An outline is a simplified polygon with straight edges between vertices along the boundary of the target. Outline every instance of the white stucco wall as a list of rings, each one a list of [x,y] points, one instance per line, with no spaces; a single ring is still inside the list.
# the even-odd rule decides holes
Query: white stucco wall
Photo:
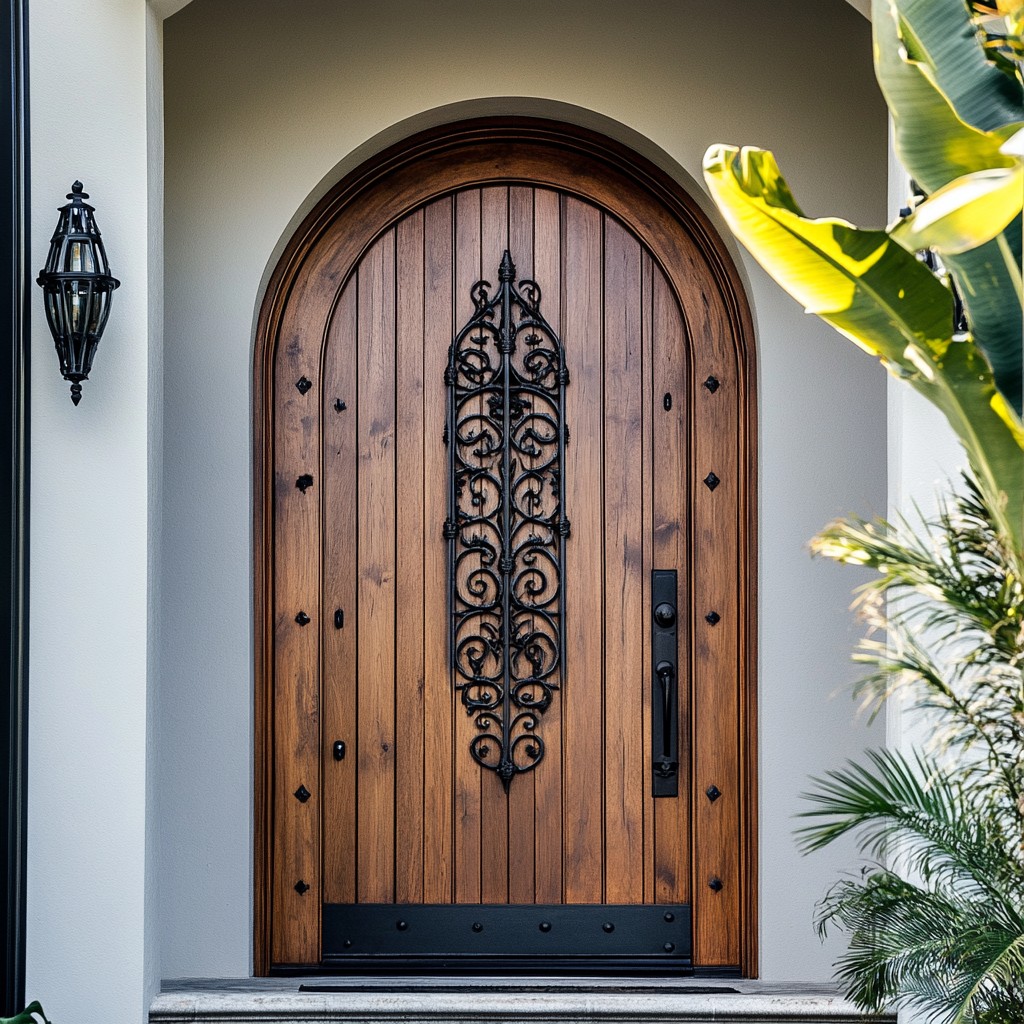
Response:
[[[165,23],[166,145],[166,342],[164,354],[163,547],[160,574],[162,678],[159,696],[163,976],[245,976],[251,968],[251,720],[250,388],[252,327],[261,282],[297,214],[361,156],[429,123],[482,113],[530,113],[576,119],[624,139],[692,185],[709,142],[730,141],[771,146],[807,210],[880,225],[886,214],[886,116],[871,75],[869,25],[843,0],[804,6],[737,0],[725,8],[656,0],[639,6],[610,0],[500,4],[491,0],[346,4],[323,0],[195,0]],[[801,311],[744,256],[757,323],[761,390],[761,973],[766,980],[826,979],[835,949],[820,947],[811,927],[812,906],[843,866],[841,851],[800,859],[790,837],[805,778],[882,739],[857,720],[846,689],[854,627],[846,610],[857,573],[807,558],[806,541],[832,515],[883,512],[886,504],[886,392],[884,374],[872,361]]]
[[[155,858],[146,812],[155,806],[155,774],[148,759],[153,714],[147,619],[150,593],[148,507],[159,502],[148,448],[150,409],[150,331],[160,340],[152,299],[162,277],[160,250],[150,248],[149,203],[163,171],[147,150],[147,62],[159,57],[158,30],[142,0],[40,0],[29,5],[29,100],[31,129],[32,267],[42,268],[59,206],[76,177],[83,181],[97,211],[113,272],[122,281],[79,408],[72,405],[37,298],[32,310],[31,346],[28,869],[27,874],[27,995],[42,1002],[51,1019],[93,1024],[105,1021],[141,1022],[158,978]]]

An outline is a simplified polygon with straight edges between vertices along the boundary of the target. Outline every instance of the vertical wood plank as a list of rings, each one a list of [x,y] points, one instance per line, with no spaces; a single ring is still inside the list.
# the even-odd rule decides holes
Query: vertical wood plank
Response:
[[[355,901],[356,855],[356,690],[356,616],[357,460],[356,415],[357,287],[353,277],[343,291],[328,328],[322,395],[323,439],[323,603],[316,627],[321,631],[323,730],[322,744],[324,839],[324,902],[347,903]],[[337,739],[346,743],[350,756],[338,762],[333,759],[333,744]],[[342,628],[335,628],[335,614],[340,612]],[[347,406],[340,412],[334,406],[339,399]]]
[[[655,805],[651,767],[653,758],[652,719],[652,654],[651,645],[652,607],[651,572],[654,564],[653,521],[654,460],[653,443],[654,431],[653,420],[660,408],[654,403],[652,355],[653,351],[653,266],[650,254],[644,249],[641,255],[640,327],[641,339],[641,404],[643,497],[642,536],[643,559],[641,575],[643,588],[642,605],[642,729],[641,733],[642,753],[641,781],[643,793],[643,903],[655,903]]]
[[[694,321],[694,429],[692,474],[694,634],[694,829],[697,837],[693,888],[695,960],[703,965],[727,965],[740,963],[739,787],[739,588],[740,584],[738,496],[742,463],[739,457],[739,400],[735,362],[727,327],[709,316],[710,303],[689,312]],[[721,382],[714,394],[699,383],[712,374]],[[701,795],[713,783],[723,794],[712,803]],[[703,481],[711,471],[722,481],[712,490]],[[712,876],[720,879],[724,886],[716,893],[707,886]],[[703,617],[714,610],[721,618],[714,626]]]
[[[657,902],[677,903],[688,902],[690,887],[690,845],[689,814],[691,781],[690,712],[690,646],[688,513],[688,423],[690,400],[685,330],[677,302],[659,268],[655,268],[653,286],[654,455],[654,520],[653,524],[654,568],[677,569],[677,624],[679,679],[679,786],[677,798],[655,800],[655,881]],[[665,393],[673,396],[672,410],[666,411],[657,402]]]
[[[506,795],[500,779],[494,771],[480,770],[479,774],[480,784],[481,836],[480,858],[481,864],[481,901],[487,903],[507,903],[509,896],[509,799]],[[497,287],[497,271],[504,252],[509,247],[508,224],[508,187],[500,186],[481,189],[481,225],[480,230],[481,276]],[[512,788],[520,781],[515,779]]]
[[[563,199],[562,307],[564,322],[563,340],[572,383],[566,390],[566,414],[572,440],[567,450],[566,501],[572,532],[566,555],[566,639],[573,662],[561,699],[563,726],[563,890],[566,903],[594,903],[602,901],[604,752],[600,724],[603,720],[603,563],[604,523],[602,486],[602,440],[604,376],[601,340],[602,320],[602,216],[595,207],[568,196]]]
[[[537,823],[536,816],[535,787],[548,773],[559,776],[559,750],[556,743],[553,752],[549,740],[551,732],[558,729],[557,718],[552,720],[550,711],[540,717],[538,732],[545,745],[545,755],[540,768],[514,779],[508,798],[508,847],[509,903],[531,903],[536,900],[535,853]],[[508,205],[508,247],[517,269],[517,281],[534,278],[534,189],[518,186],[509,188]],[[547,290],[551,283],[546,280],[541,286],[543,292],[542,309],[547,316],[552,312]],[[557,693],[553,705],[560,703],[561,695]]]
[[[322,485],[319,462],[320,435],[317,391],[301,394],[294,385],[304,375],[316,385],[319,379],[319,333],[312,338],[291,321],[283,326],[276,363],[274,383],[276,408],[274,444],[275,484],[274,553],[274,737],[277,756],[274,784],[275,843],[274,848],[273,943],[272,958],[275,963],[303,963],[319,958],[321,883],[319,848],[319,798],[302,803],[292,794],[302,785],[319,795],[319,674],[318,627],[299,626],[295,616],[302,610],[313,616],[319,592],[320,506]],[[299,476],[309,473],[314,484],[303,492],[296,485]],[[309,888],[301,893],[294,888],[300,880]]]
[[[423,901],[423,828],[424,786],[434,784],[424,776],[424,552],[425,534],[424,507],[424,411],[423,407],[424,291],[424,254],[423,213],[421,209],[396,226],[396,540],[396,744],[395,901],[415,903]]]
[[[359,470],[358,491],[359,555],[358,578],[358,864],[357,897],[360,902],[390,902],[394,900],[395,740],[394,702],[395,696],[395,312],[394,276],[395,236],[391,230],[375,243],[360,264],[358,286],[358,420]]]
[[[605,897],[694,903],[696,964],[756,968],[756,863],[754,750],[756,562],[754,551],[756,425],[750,324],[734,272],[707,254],[720,251],[714,237],[697,240],[653,195],[634,185],[611,149],[594,159],[581,147],[567,165],[564,151],[529,138],[522,147],[487,141],[395,170],[386,187],[343,201],[321,240],[295,239],[261,315],[256,380],[256,457],[272,471],[265,485],[257,464],[257,726],[259,731],[257,801],[257,967],[318,961],[320,900],[406,899],[443,902],[455,896],[472,903],[500,891],[504,858],[508,898],[546,901],[595,902]],[[590,199],[534,199],[534,275],[545,292],[544,310],[565,339],[573,378],[568,395],[572,439],[565,466],[573,534],[567,551],[568,665],[564,688],[542,722],[548,754],[540,771],[516,779],[498,853],[484,854],[502,817],[467,749],[476,729],[453,693],[447,664],[446,549],[437,527],[447,511],[447,462],[440,438],[446,396],[440,374],[452,332],[472,312],[467,287],[481,277],[494,278],[499,253],[480,253],[501,218],[478,189],[430,203],[425,197],[471,181],[498,195],[510,180],[550,182],[568,198],[582,181],[593,189]],[[680,755],[693,774],[677,800],[650,801],[649,569],[674,556],[680,575],[680,659],[682,721],[689,706],[694,727],[681,730]],[[602,210],[637,227],[667,268],[640,257],[640,311],[603,300]],[[386,276],[380,242],[358,257],[366,238],[424,202],[419,344],[416,352],[415,298]],[[603,319],[629,341],[631,317],[640,319],[640,383],[601,351]],[[526,275],[528,186],[510,188],[509,241],[521,277]],[[627,450],[637,386],[641,458],[617,471],[612,445]],[[617,290],[616,240],[611,237],[608,258],[609,297]],[[463,259],[454,270],[455,203],[460,206]],[[363,263],[348,295],[336,293],[354,258]],[[329,757],[334,738],[349,741],[349,758],[338,764]],[[633,550],[638,535],[640,598],[636,630]],[[672,362],[688,345],[693,335],[693,366]],[[294,488],[302,471],[315,477],[305,496]],[[722,382],[716,394],[700,386],[709,372]],[[294,387],[302,374],[314,381],[307,397]],[[660,410],[665,391],[674,394],[672,417]],[[722,481],[712,492],[701,481],[710,470]],[[712,804],[702,794],[711,783],[724,794]],[[332,627],[335,606],[345,611],[344,630]],[[543,267],[562,246],[566,265]],[[643,851],[640,871],[630,869],[636,843]],[[379,394],[356,396],[376,376]],[[313,793],[305,803],[293,796],[300,783]],[[556,246],[542,249],[540,235],[549,228]],[[699,849],[688,858],[686,835],[696,835]],[[334,413],[333,398],[349,402],[347,414]],[[563,753],[564,773],[551,771],[555,754]],[[312,616],[308,627],[294,622],[298,609]],[[636,781],[626,767],[641,750]],[[708,609],[722,616],[715,627],[703,620]],[[723,879],[720,894],[706,887],[713,876]],[[415,216],[396,230],[415,233]],[[392,274],[404,242],[390,254]],[[634,692],[622,671],[641,681]],[[405,531],[420,538],[404,549]]]
[[[533,773],[535,898],[537,903],[558,903],[562,901],[562,727],[565,701],[574,699],[572,688],[574,675],[578,669],[574,651],[559,676],[560,688],[542,721],[545,756],[541,768]],[[533,275],[542,290],[541,310],[564,343],[565,329],[562,313],[561,260],[561,216],[559,195],[552,190],[535,189],[533,208]],[[565,596],[570,566],[562,566],[562,592]],[[515,214],[511,219],[514,237],[521,218]],[[568,605],[565,610],[566,621],[579,610]],[[516,196],[519,190],[513,189],[512,209],[516,210]],[[566,413],[571,438],[574,427]],[[572,506],[567,504],[567,516],[573,517]],[[570,538],[567,544],[567,552],[575,542]]]
[[[616,221],[605,215],[604,347],[605,417],[604,431],[605,521],[605,628],[605,899],[611,903],[638,903],[643,901],[642,733],[643,637],[642,445],[640,368],[640,250],[638,242]]]
[[[481,902],[481,770],[469,754],[469,746],[477,731],[473,718],[467,715],[457,695],[453,695],[455,724],[453,753],[455,769],[454,799],[455,903]],[[467,190],[457,194],[455,202],[455,269],[453,285],[454,331],[458,331],[474,312],[469,290],[481,278],[480,235],[481,196],[479,190]]]
[[[453,200],[448,196],[429,205],[424,212],[424,345],[423,404],[424,502],[423,591],[424,619],[424,688],[423,881],[425,903],[451,903],[453,898],[453,714],[460,714],[460,705],[454,704],[448,654],[447,542],[443,540],[441,526],[447,514],[448,453],[441,441],[446,413],[446,391],[443,381],[449,343],[452,339],[453,283]]]

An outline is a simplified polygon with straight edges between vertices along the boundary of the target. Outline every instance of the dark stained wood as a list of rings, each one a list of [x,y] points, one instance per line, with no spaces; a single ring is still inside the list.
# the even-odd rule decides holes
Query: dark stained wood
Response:
[[[689,488],[689,419],[692,405],[684,324],[677,303],[660,269],[652,266],[652,355],[654,416],[653,481],[653,567],[677,567],[678,577],[677,609],[689,610],[689,574],[690,548],[688,530]],[[655,799],[655,902],[688,903],[690,891],[689,786],[681,784],[677,800]],[[690,615],[684,611],[678,618],[679,700],[679,761],[688,781],[691,762],[690,711]],[[664,410],[663,395],[673,395],[673,409]]]
[[[640,338],[641,446],[643,454],[642,465],[642,515],[641,530],[642,552],[641,580],[649,582],[655,564],[654,513],[654,468],[658,454],[654,447],[655,426],[653,421],[658,414],[652,389],[653,377],[653,299],[652,290],[653,260],[645,249],[640,257],[640,295],[639,312]],[[655,881],[658,870],[655,855],[656,803],[677,803],[679,799],[654,801],[652,774],[647,768],[653,760],[652,716],[652,603],[647,582],[642,603],[641,639],[642,643],[641,662],[642,747],[641,774],[644,823],[643,834],[643,902],[650,905],[656,902]],[[688,835],[680,837],[688,852]],[[684,772],[682,778],[687,779],[689,774]]]
[[[694,849],[694,945],[701,962],[712,966],[738,963],[740,954],[739,912],[740,892],[739,822],[740,818],[738,649],[740,605],[738,524],[735,512],[739,488],[738,416],[735,360],[729,337],[706,304],[695,309],[690,324],[697,340],[694,346],[694,377],[701,382],[712,373],[721,383],[714,395],[702,387],[694,393],[695,417],[691,484],[693,587],[695,593],[693,671],[695,831],[700,838]],[[713,803],[701,795],[713,783],[723,794]],[[713,471],[721,482],[712,491],[703,481]],[[722,618],[711,626],[703,616],[714,609]],[[724,887],[717,893],[707,883],[716,876]]]
[[[533,771],[533,788],[524,797],[514,796],[509,818],[513,835],[520,835],[520,821],[529,814],[531,799],[533,804],[533,895],[526,900],[529,889],[528,867],[513,871],[511,899],[516,902],[560,903],[563,898],[562,782],[564,771],[562,752],[563,703],[572,697],[572,689],[562,689],[544,716],[542,729],[546,748],[545,771]],[[561,206],[559,195],[550,189],[532,189],[532,265],[529,273],[542,283],[542,308],[549,323],[564,338],[565,331],[562,310],[561,270],[562,266]],[[511,235],[517,251],[528,249],[526,189],[512,188],[511,193]],[[560,682],[567,678],[563,672]]]
[[[357,428],[359,469],[358,514],[357,669],[358,673],[357,802],[357,902],[381,903],[394,900],[395,660],[394,628],[395,614],[395,352],[394,233],[389,231],[377,241],[360,265],[358,283],[358,415]]]
[[[274,749],[280,765],[274,780],[273,961],[302,963],[318,955],[321,899],[319,799],[301,803],[292,794],[303,784],[311,793],[319,792],[319,680],[318,627],[298,625],[295,617],[303,610],[315,620],[319,612],[319,572],[321,476],[318,400],[313,392],[302,396],[294,385],[303,375],[316,382],[319,378],[319,336],[311,336],[299,317],[287,317],[282,328],[281,354],[275,369],[275,391],[279,397],[274,432],[274,539],[273,608],[275,661],[274,696]],[[310,473],[314,484],[303,493],[296,485],[299,476]],[[310,888],[301,894],[294,888],[300,880]]]
[[[423,902],[424,830],[423,826],[424,766],[424,619],[426,595],[423,576],[425,543],[436,542],[436,528],[429,529],[424,517],[424,457],[427,440],[424,429],[423,387],[424,373],[424,217],[421,209],[396,225],[396,287],[396,614],[395,629],[396,687],[395,901],[415,903]],[[430,436],[431,450],[436,454],[436,435]]]
[[[606,138],[546,122],[467,123],[427,133],[363,166],[320,203],[287,246],[261,307],[254,381],[257,710],[255,957],[258,973],[275,963],[315,963],[319,954],[320,859],[325,899],[530,902],[677,901],[693,897],[697,963],[756,971],[755,362],[750,319],[735,270],[700,210],[662,173]],[[567,550],[567,670],[563,687],[541,725],[548,751],[542,768],[514,781],[508,801],[493,773],[480,771],[467,756],[473,725],[452,690],[446,652],[445,551],[438,527],[447,509],[447,460],[439,439],[446,402],[440,372],[452,333],[470,314],[469,286],[481,276],[493,281],[503,246],[542,285],[545,314],[562,334],[570,364],[567,511],[574,529]],[[649,569],[665,558],[680,571],[680,666],[692,663],[693,695],[682,692],[681,761],[694,764],[678,801],[650,798]],[[346,445],[332,432],[330,384],[341,380],[356,369],[359,459],[349,491],[359,503],[346,514],[341,489]],[[281,482],[306,455],[324,460],[322,584],[318,509],[311,532]],[[358,617],[348,635],[359,661],[345,677],[343,640],[326,620],[346,578],[358,591]],[[323,605],[298,643],[278,609],[308,594]],[[329,757],[332,734],[356,714],[359,730],[343,772]],[[341,287],[358,294],[358,343],[341,340],[348,308]],[[701,629],[705,593],[728,609],[712,637]],[[296,411],[294,381],[303,373],[315,382],[308,417]],[[357,520],[358,551],[331,533],[347,515]],[[708,459],[728,468],[713,495],[700,482]],[[312,888],[300,901],[289,875],[309,862]],[[701,797],[711,775],[728,780],[716,805]],[[292,796],[296,770],[316,796],[303,806]],[[713,397],[699,385],[709,371],[728,383]],[[661,394],[678,389],[672,417],[661,411]],[[726,882],[717,897],[705,885],[710,871]],[[346,815],[357,817],[356,835],[344,840]],[[358,798],[343,788],[358,772]]]
[[[605,723],[604,728],[605,901],[612,903],[638,903],[643,901],[643,738],[642,694],[645,674],[642,608],[650,585],[643,578],[643,480],[640,303],[640,245],[616,220],[604,217],[604,458],[603,462],[604,568]]]
[[[602,219],[599,209],[568,197],[563,206],[563,340],[572,383],[566,390],[566,415],[572,436],[567,452],[565,496],[572,529],[571,543],[567,545],[565,573],[567,650],[574,652],[572,663],[567,668],[561,697],[563,768],[563,890],[565,902],[600,902],[603,897],[603,819],[604,755],[602,731],[591,726],[604,718],[602,630],[594,625],[604,621],[603,582],[604,517],[599,487],[602,476],[602,408],[604,381],[602,350]]]
[[[357,520],[356,489],[351,485],[357,473],[357,381],[355,356],[357,343],[357,283],[353,277],[343,291],[329,326],[323,366],[323,389],[309,394],[320,394],[324,439],[323,464],[323,603],[317,622],[321,635],[322,738],[321,749],[324,827],[323,857],[325,902],[355,902],[356,893],[356,847],[348,838],[356,833],[357,645]],[[343,761],[334,761],[333,744],[337,739],[346,743],[351,754]],[[343,629],[337,629],[333,620],[336,611],[342,612]],[[333,407],[339,399],[347,405],[341,413]]]
[[[476,732],[475,724],[456,696],[454,715],[454,844],[453,849],[455,880],[454,903],[482,902],[482,874],[481,853],[482,829],[481,787],[486,780],[481,779],[481,771],[467,754],[469,745]],[[455,196],[455,251],[453,279],[454,297],[454,314],[453,335],[467,322],[474,311],[469,289],[482,277],[480,258],[481,234],[481,198],[479,190],[467,190]],[[460,587],[465,585],[465,575],[480,564],[467,557],[462,563],[463,573],[459,581]]]
[[[424,210],[424,375],[423,379],[424,461],[424,636],[435,640],[424,647],[424,772],[423,776],[424,866],[424,902],[451,903],[454,895],[453,818],[453,731],[457,706],[449,669],[446,640],[448,628],[446,601],[441,596],[447,581],[446,546],[441,540],[441,525],[447,514],[447,452],[440,443],[446,415],[446,395],[442,371],[453,332],[453,200],[446,196]]]

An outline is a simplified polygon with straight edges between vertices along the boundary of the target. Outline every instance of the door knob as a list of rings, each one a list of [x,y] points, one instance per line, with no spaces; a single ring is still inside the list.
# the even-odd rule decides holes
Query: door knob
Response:
[[[676,610],[672,605],[666,602],[661,602],[655,609],[654,613],[655,621],[660,628],[668,628],[675,624],[676,618]]]

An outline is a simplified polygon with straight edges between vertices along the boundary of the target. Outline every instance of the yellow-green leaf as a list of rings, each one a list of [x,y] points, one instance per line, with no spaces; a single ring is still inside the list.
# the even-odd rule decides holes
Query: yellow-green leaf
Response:
[[[808,219],[798,207],[771,153],[750,147],[715,146],[708,150],[704,160],[704,173],[709,189],[735,234],[771,274],[807,311],[823,316],[867,350],[912,373],[917,370],[903,354],[907,344],[916,344],[936,356],[949,344],[953,302],[949,292],[921,262],[889,238],[883,230],[860,230],[842,219]]]
[[[890,235],[911,252],[931,248],[944,255],[961,253],[980,246],[1001,234],[1014,217],[1021,213],[1024,196],[1024,162],[1008,168],[992,168],[963,175],[934,193],[891,230]]]
[[[814,312],[866,350],[878,356],[890,371],[916,388],[944,413],[966,450],[976,476],[998,510],[1003,531],[1019,547],[1024,547],[1024,523],[1015,511],[1024,508],[1024,459],[1016,415],[1000,398],[985,358],[972,341],[952,342],[952,301],[949,291],[915,256],[881,231],[863,230],[838,219],[808,219],[797,205],[771,153],[762,150],[718,145],[710,148],[704,158],[704,175],[710,192],[733,231],[769,274],[809,311]]]

